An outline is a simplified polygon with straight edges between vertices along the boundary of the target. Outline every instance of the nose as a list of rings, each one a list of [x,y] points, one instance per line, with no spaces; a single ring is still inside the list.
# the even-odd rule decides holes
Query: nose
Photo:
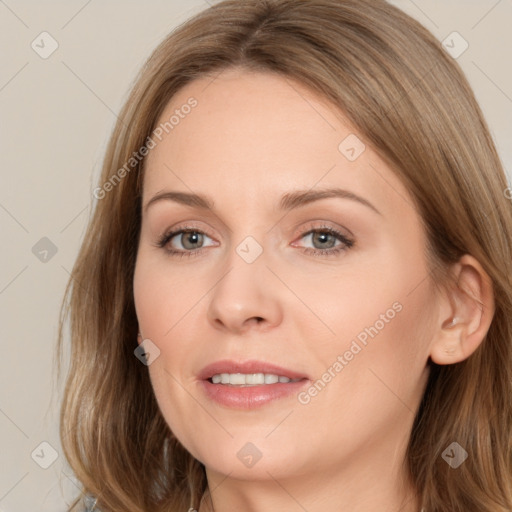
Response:
[[[251,263],[244,261],[234,250],[227,264],[227,269],[219,279],[209,295],[210,300],[207,313],[209,321],[215,329],[233,333],[240,334],[256,327],[261,330],[267,330],[278,325],[282,321],[284,294],[283,287],[273,273],[267,268],[264,253]]]

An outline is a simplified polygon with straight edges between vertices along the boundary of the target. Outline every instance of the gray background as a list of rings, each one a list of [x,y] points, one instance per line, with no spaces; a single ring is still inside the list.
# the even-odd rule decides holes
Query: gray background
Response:
[[[133,2],[78,0],[64,2],[0,1],[0,43],[2,50],[2,65],[0,70],[1,148],[0,154],[3,185],[0,192],[0,221],[7,247],[1,254],[0,291],[2,343],[0,402],[0,512],[65,511],[65,501],[77,492],[76,483],[62,455],[58,434],[58,410],[62,388],[55,387],[52,356],[57,332],[58,311],[65,285],[77,254],[92,205],[92,190],[96,184],[107,140],[136,73],[149,54],[174,27],[209,5],[203,0],[185,0]],[[512,0],[451,0],[442,2],[431,0],[395,0],[394,3],[419,20],[441,41],[457,30],[470,46],[458,59],[470,80],[486,116],[509,176],[512,163],[511,123],[512,113],[511,28]],[[45,30],[58,42],[58,49],[45,60],[30,45]],[[46,470],[39,466],[51,463],[54,449],[57,458]],[[47,237],[58,251],[53,256],[47,241]]]

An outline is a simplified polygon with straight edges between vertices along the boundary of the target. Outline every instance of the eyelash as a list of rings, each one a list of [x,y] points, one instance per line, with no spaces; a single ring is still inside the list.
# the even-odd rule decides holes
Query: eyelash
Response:
[[[304,232],[300,236],[301,239],[308,235],[316,233],[328,233],[341,241],[343,245],[326,250],[307,248],[302,249],[307,254],[318,256],[329,256],[336,255],[353,247],[354,242],[338,231],[331,227],[325,226],[320,226]],[[182,258],[183,257],[189,257],[198,256],[204,252],[205,248],[184,251],[165,248],[168,243],[177,235],[185,233],[196,233],[210,236],[201,230],[191,226],[184,226],[172,231],[164,233],[160,238],[156,244],[157,247],[165,250],[169,256]]]

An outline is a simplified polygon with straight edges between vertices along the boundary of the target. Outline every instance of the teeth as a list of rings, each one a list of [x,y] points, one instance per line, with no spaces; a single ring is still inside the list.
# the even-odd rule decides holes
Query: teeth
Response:
[[[265,374],[261,373],[247,374],[235,373],[233,374],[224,373],[220,374],[212,375],[212,382],[215,384],[225,384],[241,386],[250,386],[268,384],[295,382],[301,379],[291,379],[285,376],[279,376],[275,374]]]
[[[265,384],[271,384],[279,382],[279,376],[272,374],[267,374],[269,375],[265,375],[264,378]],[[291,379],[286,379],[286,381],[289,381]]]

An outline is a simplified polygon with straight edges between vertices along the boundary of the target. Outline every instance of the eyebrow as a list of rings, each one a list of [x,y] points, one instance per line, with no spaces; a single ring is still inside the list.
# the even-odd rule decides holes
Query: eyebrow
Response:
[[[359,203],[369,208],[382,217],[382,213],[369,201],[348,190],[337,188],[328,188],[330,189],[300,190],[287,193],[282,196],[279,203],[279,210],[283,211],[287,211],[298,208],[319,200],[330,198],[339,198],[351,200]],[[157,194],[150,199],[144,207],[145,213],[150,206],[160,201],[165,200],[173,201],[184,205],[206,210],[213,210],[215,205],[213,200],[204,195],[183,192],[171,191],[164,191]]]

